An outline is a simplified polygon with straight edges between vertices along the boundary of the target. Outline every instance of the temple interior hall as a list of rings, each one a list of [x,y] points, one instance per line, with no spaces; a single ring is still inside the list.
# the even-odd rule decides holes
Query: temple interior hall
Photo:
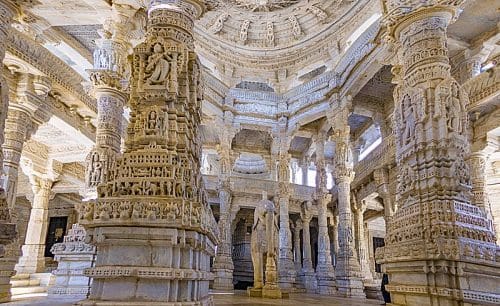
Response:
[[[345,305],[452,306],[500,305],[500,0],[0,0],[0,279],[0,302],[6,305],[81,306]]]

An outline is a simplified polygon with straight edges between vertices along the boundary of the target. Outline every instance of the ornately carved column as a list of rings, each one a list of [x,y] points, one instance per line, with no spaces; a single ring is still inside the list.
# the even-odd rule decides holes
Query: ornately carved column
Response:
[[[285,289],[291,289],[295,280],[296,275],[293,262],[292,247],[292,241],[289,216],[289,205],[291,193],[290,180],[290,154],[280,154],[278,158],[278,188],[279,222],[279,247],[278,270],[278,277],[280,288]]]
[[[385,19],[388,39],[395,44],[394,49],[398,51],[397,64],[393,68],[397,85],[394,92],[395,112],[396,158],[398,173],[397,210],[387,227],[386,246],[377,250],[377,258],[384,272],[389,275],[389,284],[385,287],[391,294],[392,304],[397,305],[461,305],[465,304],[500,303],[500,288],[497,283],[500,270],[500,254],[491,225],[481,208],[470,203],[471,177],[467,160],[470,150],[468,135],[467,94],[450,74],[446,32],[449,24],[457,15],[465,1],[412,1],[391,0],[386,3],[388,14]]]
[[[294,262],[297,275],[301,273],[302,267],[302,255],[300,242],[301,242],[300,236],[302,228],[303,228],[302,223],[303,222],[299,219],[295,222],[294,231]]]
[[[218,246],[216,255],[214,260],[213,271],[215,275],[213,286],[214,289],[225,290],[233,290],[233,274],[234,268],[232,256],[232,238],[233,228],[232,230],[231,202],[232,198],[231,193],[230,178],[232,169],[231,166],[231,146],[232,140],[236,132],[232,127],[232,114],[226,111],[223,122],[218,122],[220,145],[218,146],[219,162],[219,173],[218,192],[220,204],[219,205],[219,223],[220,241]]]
[[[315,293],[317,289],[317,281],[312,262],[311,242],[310,237],[310,222],[313,216],[312,213],[312,203],[308,201],[303,203],[301,210],[301,217],[303,228],[302,235],[303,246],[302,251],[303,249],[302,271],[304,283],[307,292]]]
[[[187,0],[179,2],[167,0],[154,0],[148,8],[148,25],[145,40],[134,49],[130,100],[131,114],[125,151],[116,161],[109,173],[110,180],[97,187],[98,201],[86,202],[79,206],[80,223],[84,226],[91,242],[97,246],[97,257],[95,266],[86,270],[85,274],[93,279],[89,299],[79,303],[86,305],[209,305],[213,302],[208,292],[209,282],[214,277],[210,270],[210,257],[214,255],[214,248],[219,236],[218,229],[203,188],[200,170],[201,144],[198,138],[198,129],[201,119],[202,90],[200,77],[201,66],[194,51],[193,22],[204,12],[201,2]]]
[[[232,232],[230,216],[231,202],[232,197],[231,194],[229,178],[224,175],[219,181],[218,189],[220,213],[219,222],[220,240],[214,262],[213,271],[215,275],[213,286],[214,289],[225,290],[234,290],[233,281],[233,275],[234,267],[232,257]]]
[[[7,201],[10,209],[15,205],[19,167],[23,146],[27,136],[31,123],[31,115],[28,111],[23,109],[10,107],[5,126],[5,140],[3,146],[2,146],[4,158],[4,171],[5,175],[4,188],[5,188]]]
[[[471,173],[472,197],[472,203],[478,207],[482,208],[489,220],[493,220],[492,219],[491,209],[486,188],[486,166],[488,159],[487,153],[482,152],[475,152],[471,154],[469,161]],[[498,236],[500,233],[497,233]]]
[[[19,273],[27,273],[27,274],[44,272],[45,266],[45,240],[47,235],[48,225],[48,216],[49,202],[52,196],[51,189],[54,181],[36,176],[32,176],[30,179],[32,185],[33,195],[32,205],[26,233],[25,243],[22,247],[22,256],[16,266],[16,271]]]
[[[384,209],[384,219],[386,226],[392,217],[396,209],[396,208],[392,200],[393,197],[390,192],[389,183],[389,172],[386,167],[382,167],[374,170],[373,174],[375,183],[377,188],[377,192],[383,201]]]
[[[324,143],[326,140],[326,134],[320,134],[316,142],[316,194],[318,209],[318,261],[316,269],[316,274],[318,282],[319,294],[333,295],[336,291],[335,284],[335,274],[332,263],[330,247],[330,240],[328,230],[328,226],[327,207],[331,200],[331,195],[327,189],[327,177],[324,153]]]
[[[4,156],[2,150],[0,149],[0,303],[10,301],[11,296],[10,289],[10,278],[14,273],[14,267],[17,261],[19,252],[16,241],[17,233],[16,228],[16,224],[12,223],[6,191],[4,187],[7,178],[4,173],[3,166]],[[4,0],[0,2],[0,147],[4,145],[4,137],[5,123],[7,116],[9,101],[9,90],[7,82],[3,76],[3,62],[5,55],[6,46],[13,19],[19,14],[18,7],[15,1]]]
[[[355,215],[356,223],[356,239],[358,243],[357,248],[358,255],[362,274],[364,283],[370,283],[373,279],[373,278],[368,260],[369,259],[367,242],[365,236],[365,232],[364,213],[366,210],[367,206],[365,201],[357,201],[357,200],[354,194],[352,194],[351,198]]]
[[[350,138],[350,129],[348,121],[350,102],[350,98],[344,98],[341,103],[332,122],[334,130],[335,149],[334,166],[334,176],[338,192],[338,213],[339,217],[338,226],[338,239],[339,249],[337,253],[337,261],[335,269],[336,283],[339,294],[348,297],[365,297],[362,277],[353,235],[353,218],[351,209],[350,194],[350,185],[354,177],[352,155],[349,142]]]
[[[96,144],[87,157],[87,164],[85,181],[86,197],[90,199],[95,198],[97,185],[110,180],[109,171],[120,152],[122,130],[123,110],[128,96],[124,91],[126,87],[122,86],[129,81],[130,68],[127,58],[131,45],[127,38],[127,32],[130,31],[131,20],[135,10],[128,6],[115,4],[113,8],[114,17],[106,22],[101,39],[97,40],[97,47],[94,52],[94,68],[88,71],[93,85],[93,91],[97,101],[97,109]]]

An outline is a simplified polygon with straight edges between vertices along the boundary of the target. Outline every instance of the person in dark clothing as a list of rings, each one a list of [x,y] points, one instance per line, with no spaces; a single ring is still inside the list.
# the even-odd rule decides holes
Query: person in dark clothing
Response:
[[[382,293],[383,297],[385,303],[389,303],[391,302],[390,293],[385,289],[385,285],[389,283],[388,276],[388,275],[384,273],[382,277],[381,288]]]

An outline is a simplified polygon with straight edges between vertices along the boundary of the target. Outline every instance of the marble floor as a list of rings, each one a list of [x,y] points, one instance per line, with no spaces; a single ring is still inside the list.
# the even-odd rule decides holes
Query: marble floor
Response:
[[[231,305],[242,306],[264,306],[271,305],[294,306],[308,306],[312,305],[319,306],[346,306],[369,305],[384,305],[382,301],[370,300],[348,299],[342,298],[316,295],[312,294],[291,294],[289,299],[277,300],[271,299],[253,298],[247,297],[245,291],[236,291],[232,293],[213,292],[214,301],[216,306],[227,306]],[[68,306],[72,305],[77,301],[71,300],[66,300],[50,299],[46,297],[35,297],[11,302],[2,305],[31,306]]]

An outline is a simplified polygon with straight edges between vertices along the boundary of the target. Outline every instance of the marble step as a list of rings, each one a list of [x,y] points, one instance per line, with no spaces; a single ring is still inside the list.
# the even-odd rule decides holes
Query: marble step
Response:
[[[37,286],[30,286],[28,287],[23,287],[11,288],[11,294],[14,296],[27,295],[38,294],[38,293],[42,294],[46,294],[47,292],[47,287]]]
[[[24,287],[33,286],[40,286],[40,279],[32,279],[28,278],[26,279],[12,279],[10,282],[12,288]]]

